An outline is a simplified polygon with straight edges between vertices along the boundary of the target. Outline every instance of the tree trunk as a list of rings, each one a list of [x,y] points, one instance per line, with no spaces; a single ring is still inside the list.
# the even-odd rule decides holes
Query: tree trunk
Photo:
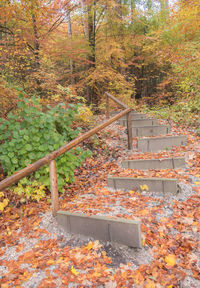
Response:
[[[37,72],[40,66],[39,53],[40,48],[39,39],[37,27],[35,15],[33,13],[32,15],[33,30],[34,36],[34,55],[35,59],[34,70]]]
[[[35,61],[34,66],[34,72],[39,72],[40,64],[40,55],[39,57],[40,47],[38,31],[37,27],[36,18],[34,14],[32,14],[33,31],[34,37],[34,42],[33,46],[34,50],[33,49],[34,57],[35,58],[34,61]],[[40,78],[38,76],[40,75],[36,75],[37,90],[39,95],[42,96],[43,92],[42,94],[41,82]]]
[[[95,33],[96,29],[96,13],[95,8],[96,4],[96,0],[94,0],[93,3],[89,4],[88,4],[87,8],[88,16],[88,38],[89,46],[90,50],[88,56],[88,63],[89,61],[88,69],[95,69],[96,65],[96,57],[95,53],[96,45],[95,37],[96,37]],[[88,102],[96,105],[98,104],[98,99],[96,94],[95,93],[94,87],[88,87]]]
[[[134,21],[135,9],[135,0],[131,0],[131,23],[132,25]]]
[[[72,34],[71,21],[70,12],[67,12],[66,18],[67,20],[67,26],[68,36],[70,41],[71,49],[72,51]],[[72,85],[75,84],[74,71],[74,62],[72,58],[70,56],[70,67],[71,83]]]

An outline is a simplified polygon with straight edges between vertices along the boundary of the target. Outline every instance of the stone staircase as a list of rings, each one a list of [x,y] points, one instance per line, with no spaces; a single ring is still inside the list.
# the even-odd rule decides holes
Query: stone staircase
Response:
[[[132,111],[132,118],[137,115],[137,120],[132,120],[133,129],[133,137],[137,137],[137,149],[142,152],[157,152],[161,150],[170,150],[174,146],[181,146],[186,144],[187,140],[186,136],[182,135],[175,135],[165,136],[165,134],[169,134],[171,130],[169,126],[165,125],[159,125],[158,120],[153,118],[149,118],[145,115]],[[108,175],[107,182],[109,188],[118,189],[130,190],[136,188],[140,190],[144,185],[148,191],[154,192],[171,193],[175,194],[180,192],[180,188],[177,183],[177,179],[159,178],[142,178],[120,177],[116,177]],[[185,166],[185,158],[177,158],[155,159],[122,160],[122,167],[126,169],[136,169],[140,170],[157,169],[174,169],[181,168]],[[126,127],[126,118],[122,117],[118,122],[122,126]],[[115,111],[112,115],[117,113]],[[153,137],[147,137],[148,136],[155,136]]]
[[[141,230],[141,223],[140,219],[130,220],[122,218],[112,219],[108,217],[94,215],[90,216],[84,214],[72,213],[65,211],[58,211],[56,217],[59,224],[68,232],[77,234],[81,234],[105,241],[112,241],[129,246],[140,248],[142,247]],[[183,135],[177,135],[173,133],[169,134],[172,131],[168,125],[160,125],[158,120],[153,118],[149,118],[144,114],[133,111],[132,114],[132,126],[133,137],[136,137],[137,141],[137,148],[140,153],[157,152],[164,150],[171,150],[175,146],[179,146],[186,145],[188,139]],[[159,178],[159,170],[158,173],[158,177],[153,178],[131,177],[118,177],[118,175],[108,175],[107,180],[107,186],[115,190],[117,196],[117,190],[136,190],[141,192],[162,193],[166,196],[169,192],[173,195],[181,192],[177,179],[165,178]],[[133,160],[125,159],[121,162],[122,169],[134,169],[148,171],[154,169],[177,169],[185,167],[185,159],[182,157],[170,157],[169,158],[157,159],[135,159]],[[122,116],[119,120],[119,124],[125,127],[127,124],[126,117]],[[118,112],[114,112],[110,114],[114,115]]]

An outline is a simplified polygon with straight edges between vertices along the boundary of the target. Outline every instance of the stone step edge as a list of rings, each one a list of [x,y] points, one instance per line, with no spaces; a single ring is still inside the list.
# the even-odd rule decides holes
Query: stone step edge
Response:
[[[145,141],[152,140],[159,140],[166,139],[177,138],[175,139],[181,138],[185,138],[187,141],[187,137],[184,135],[170,135],[168,136],[164,136],[156,137],[158,136],[154,137],[150,137],[144,136],[146,137],[138,137],[137,141],[138,140],[142,140],[144,141],[147,140]],[[147,127],[149,127],[148,125]],[[153,125],[152,127],[154,127]]]
[[[137,130],[148,129],[162,128],[166,128],[166,131],[167,129],[170,133],[171,129],[171,126],[169,125],[154,125],[150,126],[146,125],[147,126],[133,127],[132,126],[132,130],[137,131]],[[138,136],[141,137],[143,136]]]
[[[170,136],[149,137],[137,137],[137,149],[143,152],[154,152],[167,149],[170,150],[171,150],[173,146],[177,146],[177,147],[188,144],[187,143],[187,137],[184,135],[172,135]],[[174,141],[176,143],[173,143],[173,139]]]
[[[158,169],[174,169],[178,168],[185,167],[185,158],[183,157],[173,157],[171,158],[165,158],[155,159],[157,158],[149,159],[136,159],[132,160],[126,159],[121,162],[122,167],[125,168],[132,169],[141,170]],[[131,165],[131,164],[135,164],[146,163],[150,164],[152,161],[152,165],[157,164],[155,163],[164,164],[164,162],[168,162],[166,161],[171,162],[172,166],[171,164],[172,167],[158,167],[150,168],[144,169],[146,168],[132,168]],[[176,161],[181,161],[181,165],[177,165]]]
[[[140,248],[142,247],[141,232],[141,220],[137,219],[133,220],[122,218],[109,218],[109,217],[93,215],[89,216],[85,214],[81,213],[72,213],[65,211],[58,211],[56,217],[58,224],[62,226],[68,233],[78,234],[104,241],[116,242],[130,247]]]
[[[116,177],[109,175],[107,177],[107,186],[116,190],[121,189],[130,190],[135,188],[139,189],[141,185],[147,185],[150,192],[162,192],[164,193],[169,192],[176,193],[174,194],[181,192],[180,188],[177,182],[179,180],[175,178],[174,179],[170,178],[144,178],[124,177]],[[161,187],[161,190],[159,187],[159,190],[154,188],[156,190],[151,189],[152,184],[154,185],[160,183]],[[117,184],[116,181],[123,181],[122,185]],[[131,181],[134,183],[130,183],[131,187],[125,187],[128,186],[130,185],[126,183]],[[167,183],[169,187],[166,187]]]
[[[133,129],[137,129],[146,128],[151,129],[159,127],[165,127],[169,128],[172,126],[168,125],[151,125],[153,126],[147,125],[143,125],[145,126],[133,127],[131,128]]]
[[[156,121],[159,119],[155,118],[148,118],[144,119],[132,119],[133,122],[136,122],[139,121],[137,122],[142,121]],[[124,116],[121,117],[121,118],[117,120],[117,121],[121,122],[119,121],[126,121],[126,119],[122,119],[122,117],[126,117]]]

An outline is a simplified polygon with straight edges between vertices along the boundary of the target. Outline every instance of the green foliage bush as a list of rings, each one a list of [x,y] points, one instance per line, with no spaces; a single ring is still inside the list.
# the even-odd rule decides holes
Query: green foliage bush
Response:
[[[43,113],[39,101],[35,98],[27,99],[23,98],[23,94],[19,93],[18,111],[18,115],[11,113],[8,114],[8,121],[0,117],[0,141],[4,142],[0,146],[0,161],[4,171],[9,175],[27,166],[51,152],[59,148],[76,137],[77,137],[81,129],[79,128],[75,130],[71,129],[73,118],[78,112],[79,105],[70,105],[70,108],[66,108],[64,103],[53,108],[47,107],[47,111]],[[64,192],[64,188],[65,183],[72,183],[74,180],[74,169],[82,164],[81,163],[86,157],[90,155],[91,151],[85,151],[81,148],[77,148],[67,152],[56,159],[57,166],[58,186],[60,192]],[[49,167],[46,165],[32,175],[29,179],[38,181],[38,186],[43,185],[49,187]],[[24,184],[22,180],[21,185]]]

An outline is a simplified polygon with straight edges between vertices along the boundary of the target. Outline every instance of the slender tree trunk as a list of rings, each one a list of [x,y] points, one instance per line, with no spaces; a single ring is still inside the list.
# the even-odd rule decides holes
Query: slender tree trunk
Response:
[[[71,49],[72,51],[72,34],[71,21],[70,12],[67,12],[66,18],[67,20],[67,26],[68,36],[70,41]],[[70,67],[71,83],[72,85],[75,84],[74,71],[74,62],[72,58],[70,56]]]
[[[40,64],[40,57],[39,52],[40,54],[40,47],[38,31],[37,27],[36,18],[34,14],[32,14],[33,31],[34,37],[34,41],[33,48],[34,46],[34,51],[33,51],[35,59],[33,60],[35,61],[34,66],[34,72],[39,72]],[[41,81],[39,77],[38,76],[40,75],[36,75],[37,90],[40,96],[45,95],[42,93],[41,82]]]
[[[33,13],[32,16],[33,29],[34,37],[34,53],[35,61],[34,70],[37,72],[40,66],[40,62],[39,55],[40,48],[39,39],[37,27],[35,15]]]
[[[95,36],[96,28],[96,13],[95,8],[96,4],[96,0],[94,0],[93,3],[88,4],[87,8],[88,10],[88,39],[90,51],[88,56],[89,66],[88,64],[88,69],[95,69],[96,65],[96,56],[95,52],[96,48],[96,34]],[[98,103],[97,95],[95,93],[94,87],[89,87],[89,91],[88,89],[89,95],[88,96],[89,103],[92,103],[97,105]]]
[[[131,23],[132,25],[134,21],[135,9],[135,0],[131,0]]]
[[[90,67],[96,68],[94,67],[96,66],[95,63],[96,58],[95,55],[95,32],[96,16],[95,9],[93,13],[92,8],[92,6],[90,5],[88,5],[88,37],[90,50],[89,59],[90,63]],[[95,0],[93,5],[97,4]]]
[[[82,18],[83,25],[84,35],[87,40],[88,37],[88,31],[87,22],[84,16]],[[83,12],[83,16],[85,13],[85,7],[84,0],[81,0],[81,7]]]
[[[84,35],[86,40],[88,41],[88,23],[86,19],[86,16],[84,16],[88,13],[86,3],[85,5],[84,0],[81,0],[81,6],[83,14],[82,20],[83,24]],[[90,92],[89,85],[87,85],[86,88],[86,98],[88,103],[90,103]],[[85,70],[88,71],[89,69],[88,58],[88,54],[86,57],[86,61]]]

